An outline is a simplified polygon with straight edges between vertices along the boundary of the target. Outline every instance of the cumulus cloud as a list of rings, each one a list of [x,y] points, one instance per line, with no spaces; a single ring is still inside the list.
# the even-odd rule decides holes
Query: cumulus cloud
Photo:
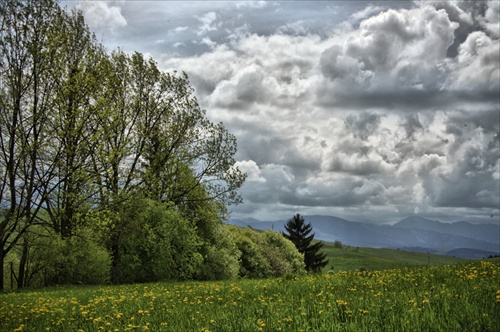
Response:
[[[118,28],[126,26],[127,22],[126,18],[122,15],[121,11],[121,7],[108,2],[94,1],[79,1],[78,6],[83,12],[85,16],[86,22],[90,27],[95,28]]]
[[[257,164],[252,160],[246,160],[242,161],[239,161],[235,163],[236,168],[237,167],[243,172],[247,174],[247,180],[245,181],[252,182],[265,183],[266,179],[262,176],[261,172]]]
[[[371,4],[369,4],[369,5],[360,11],[356,12],[350,16],[349,20],[348,21],[353,24],[358,24],[366,19],[385,10],[384,8],[379,6],[375,6]]]
[[[198,36],[204,35],[209,32],[212,31],[216,31],[219,26],[220,28],[220,23],[216,22],[218,17],[217,12],[211,11],[200,16],[196,16],[196,17],[200,22],[201,24],[197,32]]]
[[[255,8],[260,9],[266,7],[268,3],[267,1],[243,1],[241,2],[237,2],[236,5],[237,8]]]
[[[450,76],[450,86],[452,89],[465,90],[479,89],[480,91],[487,90],[498,92],[499,88],[500,76],[499,48],[500,44],[498,39],[492,39],[485,33],[481,31],[473,31],[467,38],[458,48],[458,55],[456,61],[451,65],[455,70]]]
[[[417,100],[434,99],[436,92],[442,91],[447,75],[447,50],[454,42],[454,31],[459,27],[458,23],[450,21],[447,12],[430,6],[408,10],[388,10],[364,20],[360,24],[359,29],[350,32],[343,43],[335,45],[323,52],[320,63],[322,73],[325,78],[325,84],[319,89],[322,102],[335,104],[347,102],[353,98],[360,108],[372,104],[381,105],[393,103],[396,107],[412,104]]]
[[[162,69],[187,71],[194,86],[199,102],[213,121],[222,122],[238,139],[237,166],[249,175],[241,190],[244,200],[243,205],[232,207],[236,217],[282,218],[296,212],[334,215],[356,219],[386,221],[417,212],[452,219],[462,216],[484,221],[483,216],[498,215],[500,167],[499,57],[499,6],[497,1],[422,1],[414,3],[381,2],[377,5],[355,2],[299,2],[293,4],[305,10],[291,11],[288,3],[248,2],[196,9],[189,20],[172,22],[167,37],[157,38],[178,46],[163,50],[157,58]],[[343,16],[343,23],[333,18]]]

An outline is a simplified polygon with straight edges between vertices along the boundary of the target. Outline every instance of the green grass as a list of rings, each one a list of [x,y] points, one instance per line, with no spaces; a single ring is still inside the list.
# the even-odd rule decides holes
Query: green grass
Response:
[[[332,270],[336,272],[343,271],[357,271],[361,268],[372,270],[397,269],[407,267],[414,267],[428,265],[452,264],[469,261],[464,259],[441,255],[437,255],[399,250],[391,249],[385,249],[369,248],[346,246],[342,248],[335,248],[333,243],[325,242],[322,251],[326,253],[329,262],[324,271]]]
[[[0,331],[195,331],[496,331],[500,323],[500,263],[488,260],[463,264],[432,266],[379,271],[330,273],[286,278],[208,282],[180,282],[110,286],[86,286],[54,288],[45,290],[0,294]]]

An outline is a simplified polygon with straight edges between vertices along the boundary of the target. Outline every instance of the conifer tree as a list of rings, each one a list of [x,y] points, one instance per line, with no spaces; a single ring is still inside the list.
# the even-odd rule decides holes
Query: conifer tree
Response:
[[[326,254],[319,252],[324,245],[321,241],[311,244],[314,238],[314,233],[311,234],[312,230],[312,227],[310,223],[306,224],[304,218],[299,214],[297,214],[285,224],[285,229],[289,234],[283,233],[285,237],[294,243],[299,252],[304,254],[304,260],[307,271],[316,272],[320,272],[322,268],[328,264],[328,260],[325,260]]]

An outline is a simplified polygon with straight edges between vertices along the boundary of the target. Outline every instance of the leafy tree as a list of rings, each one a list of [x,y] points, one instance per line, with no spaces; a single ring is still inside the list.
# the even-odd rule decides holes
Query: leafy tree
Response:
[[[107,75],[102,82],[96,115],[96,124],[100,131],[99,142],[91,156],[99,190],[98,199],[100,208],[118,211],[134,197],[140,196],[168,204],[173,203],[185,218],[194,221],[199,237],[205,239],[202,251],[209,245],[215,244],[209,230],[215,227],[214,218],[222,219],[226,204],[238,203],[241,199],[237,192],[246,177],[234,165],[235,161],[236,143],[234,136],[229,134],[222,124],[215,125],[208,120],[198,104],[185,74],[161,72],[154,61],[136,52],[132,56],[116,50],[103,62]],[[116,225],[110,235],[110,247],[114,262],[120,261],[118,244],[123,228]]]
[[[304,261],[306,270],[313,272],[320,272],[322,268],[328,264],[328,260],[325,260],[326,254],[318,252],[324,245],[321,241],[311,244],[314,238],[314,233],[311,235],[312,227],[310,223],[306,224],[304,218],[299,214],[297,214],[285,224],[285,229],[289,234],[283,233],[283,235],[293,243],[300,253],[304,254]]]
[[[13,0],[0,2],[0,277],[3,278],[5,257],[13,252],[19,269],[18,287],[22,287],[40,269],[42,259],[58,256],[53,251],[42,257],[30,253],[41,243],[49,243],[69,258],[79,235],[87,228],[99,239],[105,238],[113,263],[112,272],[130,268],[126,277],[119,280],[146,280],[162,278],[228,278],[235,275],[239,252],[221,224],[227,213],[226,205],[239,203],[241,199],[237,191],[247,176],[235,166],[236,140],[221,123],[212,123],[198,104],[186,74],[161,72],[154,61],[138,53],[128,55],[118,50],[108,55],[85,24],[83,14],[77,10],[69,13],[61,9],[55,0]],[[225,263],[205,274],[196,269],[202,264],[212,266],[219,254],[225,257]],[[177,264],[171,253],[173,243],[183,250],[175,255],[183,264],[172,271],[167,269]],[[138,198],[148,198],[144,207],[137,207]],[[168,231],[178,232],[175,241],[167,235]],[[64,280],[75,280],[70,270]],[[138,238],[130,237],[130,231],[138,231]],[[188,263],[182,252],[192,255]],[[161,260],[154,252],[165,253]],[[162,264],[147,265],[154,261]],[[62,266],[72,266],[67,261]],[[102,241],[96,250],[102,249]],[[0,278],[0,290],[4,283]]]
[[[65,284],[102,284],[110,281],[111,258],[105,246],[99,239],[100,237],[91,228],[79,226],[71,237],[63,238],[51,228],[36,226],[32,226],[27,234],[31,237],[29,244],[29,258],[26,269],[26,286],[45,286]]]
[[[93,156],[94,171],[99,177],[98,182],[101,189],[99,196],[103,203],[118,202],[138,192],[149,198],[163,202],[173,202],[179,206],[191,200],[190,193],[201,188],[206,193],[203,200],[215,200],[225,204],[239,203],[241,199],[237,192],[246,177],[235,165],[236,141],[234,136],[228,133],[222,124],[214,124],[207,119],[205,111],[200,108],[191,88],[186,74],[170,73],[161,72],[154,61],[137,52],[130,56],[117,50],[111,54],[105,65],[109,74],[101,82],[102,98],[98,100],[97,125],[101,128],[102,136]]]
[[[212,237],[206,238],[202,238],[202,247],[200,248],[200,252],[203,256],[203,262],[195,276],[196,279],[205,280],[218,280],[233,279],[239,276],[241,254],[227,225],[226,225],[218,221],[211,226]]]
[[[53,90],[54,103],[49,116],[50,126],[45,133],[49,138],[51,142],[50,148],[46,150],[47,162],[52,165],[52,179],[45,186],[45,198],[46,208],[50,217],[51,227],[63,237],[70,237],[82,219],[81,217],[91,205],[96,196],[95,175],[92,171],[92,161],[91,157],[102,138],[101,133],[95,121],[98,104],[96,100],[101,90],[101,82],[106,74],[102,64],[106,55],[102,46],[98,44],[85,24],[83,14],[78,11],[74,11],[70,14],[63,12],[54,19],[61,32],[50,41],[59,46],[60,55],[56,64],[58,78]]]
[[[22,287],[28,245],[24,233],[36,221],[38,212],[42,208],[43,194],[41,187],[50,180],[51,168],[45,162],[45,151],[51,142],[47,137],[46,130],[49,124],[48,116],[53,106],[53,90],[56,80],[55,68],[60,53],[58,43],[52,43],[55,30],[54,19],[63,12],[53,0],[15,0],[1,2],[0,7],[0,206],[2,213],[0,220],[0,278],[3,277],[4,258],[21,240],[23,249],[19,266],[18,287]],[[3,289],[3,280],[0,280],[0,289]]]

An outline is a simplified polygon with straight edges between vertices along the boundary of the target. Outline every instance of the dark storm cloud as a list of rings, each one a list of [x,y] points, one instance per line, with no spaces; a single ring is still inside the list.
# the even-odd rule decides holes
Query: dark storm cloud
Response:
[[[434,206],[443,207],[458,207],[481,208],[487,208],[498,209],[500,200],[500,190],[497,181],[491,181],[494,170],[495,164],[493,163],[484,162],[483,153],[482,149],[471,147],[463,153],[463,159],[457,161],[457,165],[451,174],[443,175],[433,191],[436,195],[434,198]]]
[[[483,107],[492,107],[500,101],[498,92],[493,89],[483,90],[464,90],[448,91],[444,90],[440,91],[433,90],[405,89],[386,91],[368,91],[352,87],[348,91],[348,86],[339,88],[339,86],[326,83],[319,88],[317,92],[317,104],[326,107],[341,107],[356,110],[377,109],[381,108],[398,112],[409,112],[433,110],[453,110],[460,109],[463,105],[473,103]]]
[[[417,115],[415,114],[409,114],[411,115],[407,115],[405,120],[402,126],[406,131],[407,137],[409,139],[414,139],[414,136],[417,132],[418,131],[423,129],[423,125],[420,122]]]
[[[381,115],[373,113],[368,112],[364,112],[359,114],[352,114],[347,116],[345,120],[346,127],[357,136],[364,140],[366,140],[368,136],[372,135],[379,126],[381,122]]]

